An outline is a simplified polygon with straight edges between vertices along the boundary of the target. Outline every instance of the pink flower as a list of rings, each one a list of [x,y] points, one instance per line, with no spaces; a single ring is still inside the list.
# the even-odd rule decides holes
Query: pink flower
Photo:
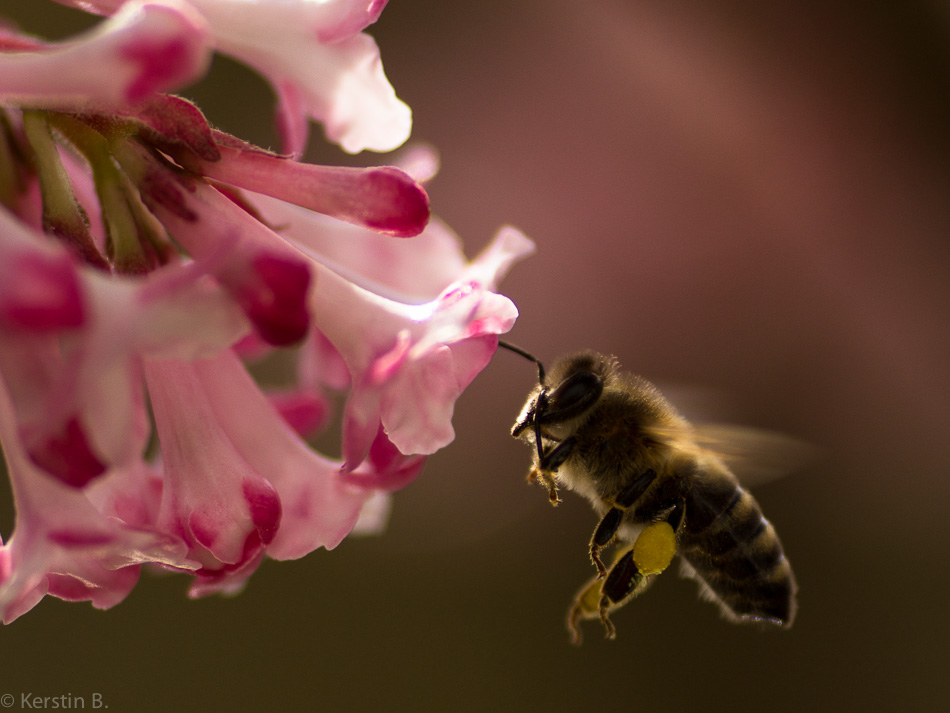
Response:
[[[271,534],[267,554],[276,559],[296,559],[321,546],[332,550],[353,527],[371,490],[349,486],[338,475],[340,465],[312,451],[268,405],[264,396],[232,352],[223,352],[214,359],[194,362],[192,366],[197,385],[206,398],[208,411],[203,412],[209,423],[216,423],[237,457],[256,473],[266,474],[267,482],[279,498],[281,509],[280,527]],[[220,467],[221,460],[201,456],[214,468]],[[259,502],[266,500],[262,495],[266,488],[255,487]],[[177,408],[188,408],[181,399]]]
[[[296,559],[320,547],[332,549],[352,532],[380,533],[391,508],[390,493],[418,478],[428,455],[452,441],[454,402],[491,359],[499,337],[518,317],[512,301],[494,291],[512,264],[534,250],[528,238],[507,227],[475,261],[465,260],[458,237],[429,214],[429,198],[417,179],[398,167],[344,168],[304,165],[211,129],[200,110],[185,99],[157,93],[193,79],[207,67],[209,41],[255,63],[280,87],[291,144],[303,146],[302,117],[317,117],[348,150],[396,146],[408,133],[409,115],[382,75],[374,43],[359,31],[376,19],[386,2],[207,0],[120,3],[116,0],[70,0],[66,3],[111,16],[93,33],[56,46],[8,32],[0,34],[0,439],[18,512],[12,537],[0,545],[0,619],[11,622],[48,594],[109,608],[133,589],[143,564],[192,575],[191,596],[239,590],[264,559]],[[250,378],[244,362],[291,344],[298,347],[296,382],[266,393]],[[343,429],[342,461],[317,453],[302,439],[338,417]],[[422,180],[436,171],[435,153],[421,148],[409,164]],[[347,397],[342,415],[332,413],[333,394]]]
[[[206,184],[196,184],[190,192],[181,190],[166,176],[162,194],[145,193],[152,211],[193,256],[206,262],[217,277],[235,297],[264,339],[274,345],[285,345],[302,340],[308,325],[305,300],[310,278],[300,254],[263,225],[251,214],[235,205],[226,195]],[[356,170],[337,177],[334,191],[342,191],[344,186],[350,186],[353,203],[364,197],[361,222],[386,232],[402,234],[421,230],[428,218],[428,200],[424,192],[404,174],[391,168],[383,176],[387,185],[384,198],[379,196],[376,174],[383,169]],[[291,177],[300,174],[292,162],[272,164],[267,172],[272,175],[271,190],[281,195],[281,188],[289,183],[287,177],[280,175],[280,166],[287,165]],[[347,203],[342,218],[357,221],[357,217]],[[301,202],[299,187],[288,187],[292,198]],[[381,218],[387,205],[393,208],[388,219]],[[321,175],[314,180],[333,182],[332,178]],[[143,190],[148,190],[148,181],[143,181]]]
[[[514,261],[530,253],[534,246],[519,232],[509,229],[501,232],[489,248],[434,299],[421,304],[407,304],[380,296],[343,279],[327,267],[317,264],[318,276],[312,300],[324,308],[315,314],[315,324],[339,350],[350,370],[353,386],[344,417],[344,445],[345,469],[351,470],[364,461],[381,425],[388,439],[403,454],[431,454],[454,440],[451,421],[455,400],[487,363],[496,349],[498,335],[511,329],[518,312],[509,299],[490,291]],[[326,305],[348,305],[348,309],[327,309]]]
[[[338,264],[291,238],[300,231],[292,217],[303,223],[302,233],[318,236],[322,220],[285,204],[255,197],[267,222],[284,226],[283,238],[245,212],[229,210],[230,205],[213,191],[200,186],[188,200],[202,201],[198,222],[191,222],[157,206],[156,212],[193,254],[201,256],[210,246],[234,236],[230,260],[271,251],[307,260],[315,284],[308,299],[314,325],[334,345],[347,365],[355,392],[347,407],[345,448],[346,468],[351,470],[364,460],[380,423],[403,454],[429,454],[451,441],[454,435],[449,423],[456,398],[487,363],[496,348],[497,335],[510,329],[518,313],[511,301],[491,291],[513,262],[532,252],[532,243],[514,229],[504,230],[481,258],[466,266],[459,253],[445,249],[449,234],[443,229],[433,228],[433,235],[408,250],[404,264],[409,269],[413,252],[434,246],[446,256],[442,261],[432,261],[428,276],[424,270],[398,271],[399,263],[388,263],[395,281],[400,273],[423,285],[428,277],[432,293],[440,283],[445,287],[425,304],[399,302],[359,285],[373,282],[347,269],[346,259],[367,266],[359,248],[344,249],[338,256],[344,260]],[[430,397],[420,400],[413,391],[428,387]],[[340,224],[321,227],[332,238]],[[360,243],[351,229],[342,228],[343,234]],[[420,418],[409,418],[408,411],[419,407]],[[398,293],[383,283],[381,292]]]
[[[200,174],[247,190],[265,194],[282,200],[386,235],[405,237],[417,236],[429,221],[429,202],[424,190],[403,171],[393,167],[354,168],[317,166],[293,162],[237,140],[220,132],[213,133],[219,154],[214,161],[203,160],[200,156],[186,154],[178,157],[183,164]]]
[[[510,330],[518,313],[509,299],[491,292],[514,262],[533,252],[533,243],[513,228],[504,229],[478,259],[466,265],[454,236],[445,227],[435,223],[418,238],[402,244],[402,250],[374,249],[378,237],[338,224],[328,224],[319,216],[259,195],[251,199],[268,223],[282,226],[282,238],[308,258],[315,284],[309,298],[315,326],[339,352],[350,373],[353,391],[346,408],[344,446],[345,470],[352,470],[364,461],[381,425],[386,435],[404,455],[429,454],[449,443],[455,437],[450,422],[455,400],[490,359],[497,345],[497,335]],[[277,236],[260,223],[246,220],[241,232],[251,250],[277,244]],[[320,246],[339,246],[328,256],[320,251]],[[416,292],[408,298],[399,294],[404,288]],[[211,226],[196,232],[206,237]]]
[[[356,153],[363,150],[390,151],[405,142],[411,130],[411,111],[396,95],[385,76],[375,41],[360,31],[377,20],[387,0],[188,0],[207,21],[216,48],[250,65],[270,81],[279,97],[278,121],[286,153],[301,154],[307,141],[307,120],[323,122],[328,139],[340,144],[345,151]],[[104,14],[115,12],[122,4],[117,0],[57,0],[61,3]]]
[[[0,618],[7,624],[29,610],[47,593],[69,601],[90,600],[97,608],[108,608],[122,600],[136,584],[141,564],[152,563],[190,571],[198,565],[187,559],[184,541],[150,526],[146,506],[129,508],[122,502],[147,503],[150,497],[146,474],[137,468],[113,472],[94,496],[62,484],[36,467],[27,455],[17,435],[15,417],[5,384],[0,381],[0,433],[17,511],[16,529],[10,541],[0,546]]]
[[[258,564],[266,546],[272,540],[280,525],[281,501],[270,482],[242,458],[217,419],[194,362],[146,360],[145,374],[154,411],[158,436],[162,445],[164,484],[158,522],[160,529],[175,535],[188,544],[189,556],[201,564],[196,585],[199,589],[211,586],[228,590],[240,584]]]
[[[306,140],[306,120],[310,118],[324,124],[327,138],[353,154],[363,150],[390,151],[405,142],[411,130],[411,111],[396,96],[383,71],[378,49],[372,38],[359,31],[376,20],[385,5],[385,1],[350,0],[234,3],[223,0],[196,0],[195,4],[207,17],[216,37],[218,49],[251,65],[270,81],[280,97],[279,123],[284,139],[284,150],[294,154],[302,153]]]
[[[7,34],[0,35],[0,103],[24,103],[33,107],[77,109],[134,103],[160,91],[166,91],[186,85],[203,75],[211,59],[204,19],[187,4],[170,0],[147,2],[128,2],[111,18],[95,30],[71,42],[58,45],[48,45]]]

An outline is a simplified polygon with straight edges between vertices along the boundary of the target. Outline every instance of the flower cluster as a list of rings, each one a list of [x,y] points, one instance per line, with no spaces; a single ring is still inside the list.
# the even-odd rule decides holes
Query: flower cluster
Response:
[[[133,588],[144,564],[190,574],[192,596],[239,589],[265,556],[281,560],[336,546],[352,530],[377,531],[384,525],[388,494],[415,479],[427,456],[453,440],[451,420],[455,400],[489,360],[518,313],[509,299],[493,291],[512,264],[534,250],[529,239],[505,227],[476,260],[466,261],[454,233],[433,217],[421,184],[433,171],[434,157],[424,152],[400,167],[344,168],[299,164],[311,119],[347,151],[392,150],[408,139],[412,116],[384,77],[375,42],[362,30],[378,18],[386,0],[58,0],[104,17],[93,32],[56,45],[8,29],[0,30],[0,436],[16,510],[15,528],[0,548],[0,619],[10,623],[48,594],[105,608],[120,602]],[[228,53],[258,70],[275,88],[284,155],[273,154],[213,129],[193,103],[169,94],[204,74],[212,51]],[[291,345],[297,378],[291,388],[266,393],[248,374],[245,361]],[[345,393],[340,461],[315,452],[305,440],[328,422],[333,393]]]

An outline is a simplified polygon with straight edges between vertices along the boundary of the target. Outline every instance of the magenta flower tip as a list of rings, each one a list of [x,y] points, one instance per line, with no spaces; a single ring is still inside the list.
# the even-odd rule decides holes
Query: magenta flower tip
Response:
[[[34,463],[67,485],[78,488],[84,487],[92,480],[105,472],[106,466],[93,451],[83,428],[75,417],[68,421],[58,433],[54,433],[46,440],[36,444],[30,448],[29,454]]]
[[[0,52],[0,97],[21,102],[30,107],[76,111],[116,108],[144,98],[157,91],[170,91],[185,85],[202,76],[209,65],[211,46],[204,18],[187,3],[173,0],[130,0],[95,30],[64,44],[47,44],[35,42],[31,52],[8,52],[17,46],[9,41],[2,42],[7,52]]]
[[[363,197],[367,206],[377,205],[390,207],[388,211],[384,209],[375,214],[368,213],[362,221],[365,226],[380,233],[396,237],[412,237],[421,233],[428,224],[430,217],[430,203],[428,195],[423,187],[402,170],[390,167],[381,167],[372,170],[366,177]]]
[[[154,93],[185,84],[202,73],[206,62],[203,57],[205,53],[200,32],[196,29],[187,36],[179,34],[151,37],[137,37],[120,48],[119,54],[137,67],[135,74],[125,89],[126,99],[129,103],[135,103],[150,96]],[[150,9],[154,12],[170,12],[170,9],[152,5]]]
[[[263,339],[274,346],[285,346],[297,343],[304,338],[309,328],[310,320],[306,298],[311,278],[309,270],[303,263],[271,255],[261,255],[256,257],[250,265],[252,274],[239,298],[240,303]]]

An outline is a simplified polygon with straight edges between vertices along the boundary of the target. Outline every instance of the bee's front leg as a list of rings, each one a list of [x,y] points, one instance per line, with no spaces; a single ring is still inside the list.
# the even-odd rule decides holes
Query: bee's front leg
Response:
[[[528,477],[529,482],[537,481],[547,488],[551,504],[555,506],[561,502],[557,490],[556,472],[572,453],[576,445],[576,439],[570,437],[545,450],[539,449],[538,463],[533,466],[529,472]]]
[[[557,506],[561,502],[562,502],[558,494],[558,488],[555,474],[543,471],[534,464],[528,472],[527,481],[530,483],[538,482],[540,485],[548,490],[549,500],[553,506]]]
[[[542,471],[551,473],[556,472],[559,468],[573,452],[578,441],[572,436],[559,442],[554,446],[544,451],[539,460],[539,467]]]

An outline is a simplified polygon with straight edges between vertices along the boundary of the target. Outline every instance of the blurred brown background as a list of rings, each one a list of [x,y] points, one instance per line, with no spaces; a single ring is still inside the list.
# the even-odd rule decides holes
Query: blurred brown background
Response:
[[[374,29],[390,80],[415,113],[414,137],[439,147],[444,167],[430,189],[434,209],[461,234],[473,255],[505,221],[522,228],[539,243],[539,255],[515,268],[504,287],[523,314],[510,339],[548,360],[586,346],[618,355],[626,366],[664,384],[712,393],[717,417],[782,431],[819,445],[821,457],[802,472],[752,489],[780,533],[801,585],[799,617],[792,631],[766,634],[721,622],[715,607],[697,600],[695,585],[670,574],[615,616],[619,640],[606,642],[592,623],[583,648],[570,647],[563,622],[568,602],[591,571],[585,549],[596,519],[576,496],[553,511],[541,490],[523,484],[529,453],[506,433],[536,375],[530,364],[503,352],[459,401],[456,443],[432,458],[419,481],[397,495],[390,528],[384,537],[352,540],[294,563],[266,563],[239,597],[187,601],[184,578],[146,576],[126,602],[107,613],[50,599],[1,632],[0,693],[101,695],[112,711],[495,711],[546,710],[849,711],[944,710],[947,698],[950,570],[947,564],[950,440],[948,229],[950,225],[950,8],[944,1],[810,2],[627,0],[448,3],[435,0],[393,0]],[[268,90],[254,75],[220,58],[211,79],[191,92],[215,123],[247,139],[273,146]],[[29,30],[57,37],[82,24],[80,14],[33,0],[2,5]],[[334,163],[352,160],[321,144],[318,130],[309,160]]]

